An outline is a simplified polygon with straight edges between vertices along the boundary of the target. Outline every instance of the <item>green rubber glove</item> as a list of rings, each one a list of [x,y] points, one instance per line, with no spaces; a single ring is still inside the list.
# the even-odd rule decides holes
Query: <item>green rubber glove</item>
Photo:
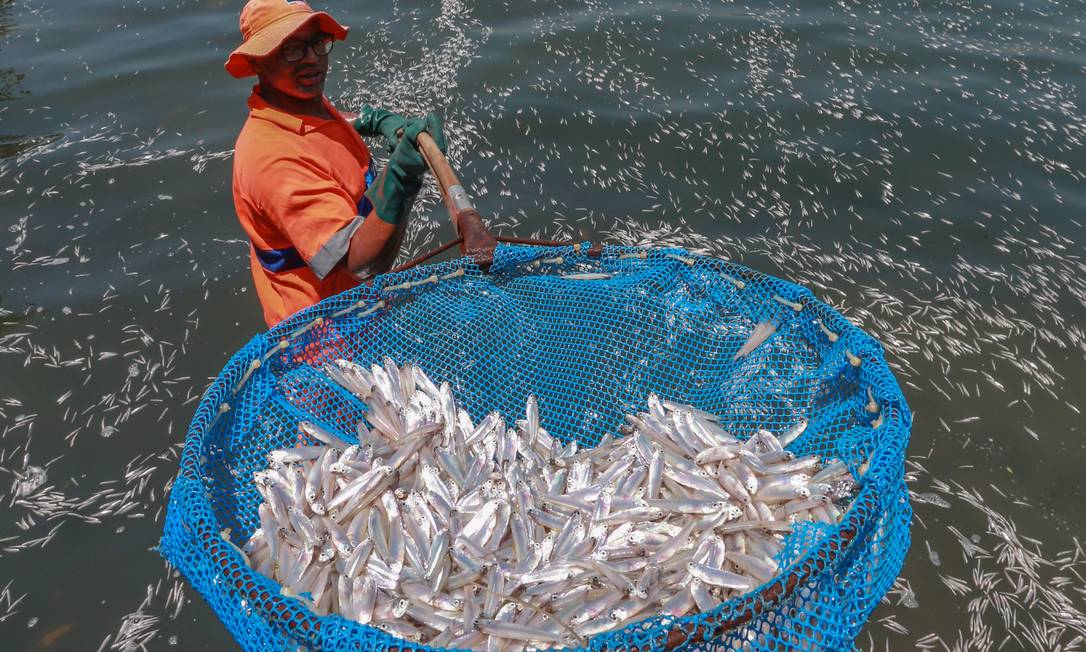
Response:
[[[386,148],[389,153],[394,152],[399,140],[397,132],[405,126],[407,119],[395,113],[381,109],[376,109],[368,105],[364,105],[358,115],[353,124],[354,129],[362,136],[366,137],[383,136],[386,142]]]
[[[426,131],[432,137],[442,154],[446,154],[446,142],[443,131],[443,122],[439,116],[435,112],[430,112],[421,118],[408,118],[405,124],[417,127],[422,131]],[[414,137],[411,141],[414,142]]]
[[[379,218],[387,223],[395,225],[407,216],[422,185],[422,176],[427,168],[425,161],[413,142],[425,126],[425,121],[418,121],[404,126],[403,137],[393,151],[385,168],[367,190],[365,194],[370,200]]]

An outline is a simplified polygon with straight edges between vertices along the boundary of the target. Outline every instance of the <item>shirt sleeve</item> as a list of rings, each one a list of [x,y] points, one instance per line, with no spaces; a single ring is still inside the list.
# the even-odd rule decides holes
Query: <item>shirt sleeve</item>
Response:
[[[365,216],[358,216],[356,206],[349,192],[324,170],[308,160],[280,158],[270,162],[260,173],[264,181],[259,199],[261,210],[289,240],[317,277],[323,279],[348,252],[352,236],[362,224]]]

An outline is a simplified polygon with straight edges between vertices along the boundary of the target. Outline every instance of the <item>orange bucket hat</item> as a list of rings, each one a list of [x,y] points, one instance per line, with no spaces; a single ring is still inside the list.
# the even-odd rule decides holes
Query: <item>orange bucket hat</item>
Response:
[[[322,29],[333,36],[334,40],[344,40],[349,30],[325,12],[315,12],[304,0],[249,0],[242,10],[239,23],[244,42],[231,53],[225,64],[226,70],[236,79],[256,74],[249,62],[249,57],[262,57],[274,51],[288,37],[305,24],[314,20],[319,22]]]

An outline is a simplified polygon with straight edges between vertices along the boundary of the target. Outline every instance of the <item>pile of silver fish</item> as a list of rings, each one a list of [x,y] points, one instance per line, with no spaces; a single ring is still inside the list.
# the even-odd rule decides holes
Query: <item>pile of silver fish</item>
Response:
[[[727,433],[711,414],[649,396],[647,411],[627,418],[623,437],[606,437],[595,448],[562,443],[542,428],[537,400],[528,396],[525,417],[509,427],[497,412],[475,421],[457,405],[447,384],[436,386],[418,367],[386,361],[367,369],[342,359],[324,371],[368,405],[367,422],[358,423],[358,444],[351,444],[314,424],[300,423],[302,433],[322,443],[271,452],[268,468],[253,475],[264,502],[258,507],[260,526],[240,550],[253,568],[282,585],[282,594],[302,599],[318,614],[337,613],[409,640],[436,646],[506,651],[584,644],[589,637],[661,613],[678,616],[709,609],[776,577],[783,538],[798,521],[839,522],[842,502],[852,495],[856,482],[843,461],[822,462],[816,457],[796,457],[785,449],[807,426],[802,420],[779,436],[763,430],[742,441]]]

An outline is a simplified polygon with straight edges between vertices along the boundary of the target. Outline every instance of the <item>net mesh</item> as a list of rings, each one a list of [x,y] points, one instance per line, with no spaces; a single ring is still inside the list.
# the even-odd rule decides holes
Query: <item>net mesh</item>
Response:
[[[616,433],[626,414],[644,410],[648,393],[715,413],[728,431],[745,438],[762,427],[778,434],[803,416],[811,425],[789,448],[797,454],[841,458],[856,472],[869,462],[857,496],[839,526],[805,524],[788,536],[778,579],[711,612],[680,618],[659,616],[592,638],[585,649],[663,650],[672,647],[759,650],[850,648],[871,611],[896,579],[909,545],[910,506],[902,472],[912,416],[877,342],[803,288],[732,263],[675,249],[606,248],[592,253],[587,244],[568,247],[500,246],[488,275],[464,258],[378,277],[373,283],[327,299],[255,337],[233,357],[204,395],[189,429],[178,476],[172,490],[160,551],[206,599],[245,650],[431,650],[338,616],[316,616],[298,600],[281,596],[276,583],[250,569],[221,533],[240,545],[259,526],[252,472],[264,469],[268,451],[310,442],[299,439],[298,421],[310,420],[352,442],[366,406],[318,371],[323,364],[341,358],[368,365],[387,357],[419,366],[437,383],[449,382],[459,404],[477,420],[496,409],[509,421],[522,417],[528,394],[537,396],[544,427],[552,434],[592,447],[605,433]],[[757,322],[775,321],[776,333],[744,359],[733,360]]]

